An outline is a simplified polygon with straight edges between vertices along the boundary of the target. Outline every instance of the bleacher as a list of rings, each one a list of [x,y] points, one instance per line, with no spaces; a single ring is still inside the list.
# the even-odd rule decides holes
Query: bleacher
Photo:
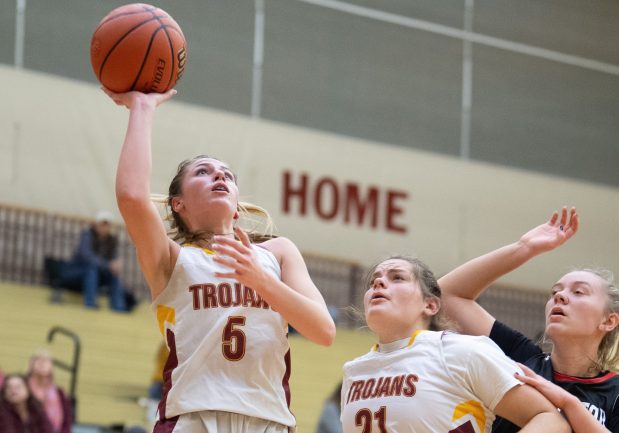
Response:
[[[46,340],[51,327],[59,326],[78,334],[81,344],[81,352],[76,379],[76,421],[88,424],[97,424],[103,426],[145,424],[144,411],[137,403],[139,397],[145,397],[154,366],[154,358],[160,339],[154,319],[146,304],[141,304],[132,314],[117,314],[106,308],[96,311],[84,309],[79,296],[68,296],[63,304],[51,304],[49,300],[50,292],[47,287],[2,283],[0,287],[1,310],[0,319],[0,339],[2,347],[0,358],[0,367],[6,372],[25,372],[30,355],[39,348],[48,348],[57,360],[69,364],[73,362],[74,345],[71,339],[57,333],[51,343]],[[65,390],[69,391],[71,375],[61,369],[56,369],[56,380]]]

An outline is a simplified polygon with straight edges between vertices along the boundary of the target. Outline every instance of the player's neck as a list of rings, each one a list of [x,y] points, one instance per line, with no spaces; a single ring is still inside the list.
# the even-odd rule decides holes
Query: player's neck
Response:
[[[597,358],[597,347],[587,349],[580,345],[571,344],[567,346],[563,345],[555,346],[552,351],[551,358],[553,368],[556,372],[575,377],[595,377],[600,371],[595,361]]]

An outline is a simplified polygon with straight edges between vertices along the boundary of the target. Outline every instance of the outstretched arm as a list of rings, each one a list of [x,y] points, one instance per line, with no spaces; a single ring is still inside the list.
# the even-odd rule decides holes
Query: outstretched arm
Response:
[[[225,237],[216,237],[212,249],[218,254],[213,260],[231,269],[230,273],[219,273],[215,275],[222,278],[233,278],[241,283],[254,289],[301,334],[315,343],[327,346],[331,345],[335,336],[335,325],[327,309],[324,299],[312,281],[300,252],[290,240],[280,237],[261,244],[274,254],[281,264],[281,280],[264,270],[259,264],[251,247],[248,236],[240,229],[236,227],[235,232],[241,243]]]
[[[609,433],[609,430],[597,421],[593,416],[584,406],[579,399],[565,390],[538,375],[529,368],[519,363],[526,376],[516,374],[517,379],[535,388],[549,400],[554,405],[561,410],[566,417],[570,424],[574,433]]]
[[[168,238],[163,222],[150,196],[150,181],[152,161],[151,152],[151,137],[155,110],[157,106],[172,97],[177,91],[172,90],[162,94],[156,93],[147,94],[136,92],[117,94],[104,89],[117,105],[126,106],[130,111],[129,120],[124,142],[119,159],[116,177],[116,195],[119,208],[127,227],[130,236],[135,244],[140,265],[151,290],[151,295],[154,299],[166,286],[178,254],[179,246]]]
[[[516,242],[505,246],[469,261],[440,278],[438,282],[443,292],[443,305],[448,316],[457,322],[463,333],[475,335],[489,335],[495,319],[475,301],[488,286],[498,279],[522,265],[537,255],[554,249],[560,246],[572,237],[578,230],[579,221],[575,207],[568,212],[567,208],[563,207],[560,214],[555,211],[547,222],[534,228],[525,234]]]

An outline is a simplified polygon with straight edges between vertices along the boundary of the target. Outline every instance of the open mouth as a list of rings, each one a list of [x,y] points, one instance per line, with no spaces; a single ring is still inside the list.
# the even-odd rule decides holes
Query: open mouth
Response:
[[[212,191],[218,191],[225,192],[229,192],[229,190],[225,183],[216,183],[212,189]]]
[[[565,314],[561,308],[559,307],[553,307],[550,312],[550,316],[565,316]]]

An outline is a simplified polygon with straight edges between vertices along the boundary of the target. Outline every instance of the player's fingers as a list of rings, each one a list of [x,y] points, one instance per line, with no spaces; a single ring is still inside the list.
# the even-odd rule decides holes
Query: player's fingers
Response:
[[[518,366],[522,369],[526,376],[535,376],[536,374],[535,372],[525,365],[520,363],[517,363]]]
[[[236,249],[232,248],[229,246],[217,243],[213,243],[211,247],[218,255],[217,257],[228,257],[238,262],[242,263],[246,263],[247,259],[245,255],[241,252]]]
[[[236,272],[226,273],[216,272],[214,273],[215,277],[225,279],[236,279],[238,278],[238,274],[234,273]]]
[[[214,256],[213,261],[236,272],[237,271],[239,266],[238,262],[234,259],[229,257],[223,256]]]
[[[235,227],[234,229],[235,233],[241,242],[246,248],[250,248],[251,245],[249,237],[246,232],[239,227]]]
[[[555,225],[558,219],[558,212],[556,211],[554,211],[548,223],[553,226]]]
[[[561,225],[565,226],[567,222],[567,217],[568,215],[567,208],[568,207],[564,206],[561,211],[561,215],[560,222]]]
[[[526,384],[534,386],[535,382],[536,383],[534,379],[525,375],[522,375],[518,373],[515,373],[514,376],[520,381]]]
[[[158,104],[160,104],[170,99],[175,95],[177,94],[177,90],[175,89],[171,89],[161,95],[160,93],[157,99]]]
[[[572,220],[571,225],[570,223],[571,228],[575,234],[578,231],[579,227],[579,215],[577,214],[576,213],[574,217]]]
[[[238,251],[244,254],[249,254],[251,251],[251,249],[235,239],[230,238],[225,236],[217,235],[213,239],[214,243],[225,245]]]

